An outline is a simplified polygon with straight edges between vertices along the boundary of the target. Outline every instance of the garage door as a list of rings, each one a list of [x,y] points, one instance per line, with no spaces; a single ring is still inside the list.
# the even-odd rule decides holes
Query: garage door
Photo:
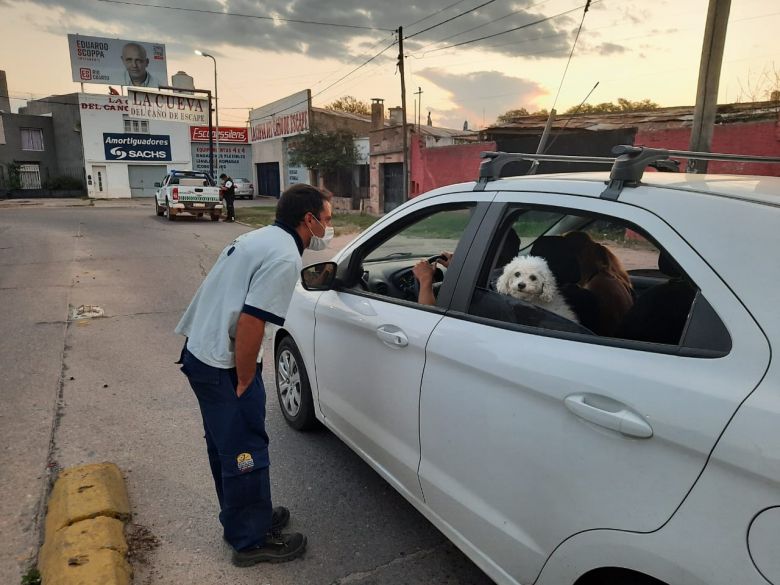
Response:
[[[135,198],[146,197],[154,197],[156,190],[154,184],[163,180],[167,172],[167,166],[163,165],[128,165],[129,178],[131,197]]]

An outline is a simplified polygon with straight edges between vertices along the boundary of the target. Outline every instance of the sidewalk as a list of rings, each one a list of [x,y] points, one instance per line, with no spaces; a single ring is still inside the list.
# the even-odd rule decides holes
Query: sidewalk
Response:
[[[90,207],[113,208],[122,208],[153,207],[155,198],[131,199],[133,198],[111,199],[68,198],[33,198],[31,199],[4,199],[0,200],[0,209],[5,208],[32,207],[60,208],[65,207]]]
[[[51,208],[64,207],[74,207],[91,206],[91,200],[84,198],[54,198],[50,199],[38,198],[32,199],[0,199],[0,209],[5,208],[32,207],[47,207]]]

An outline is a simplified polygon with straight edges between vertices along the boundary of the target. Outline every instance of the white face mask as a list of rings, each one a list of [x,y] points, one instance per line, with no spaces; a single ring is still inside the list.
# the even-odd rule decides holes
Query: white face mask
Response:
[[[314,234],[310,231],[312,235],[308,248],[313,251],[320,251],[326,249],[329,245],[334,236],[334,228],[322,226],[318,219],[314,218],[317,223],[324,228],[324,235],[321,237]]]

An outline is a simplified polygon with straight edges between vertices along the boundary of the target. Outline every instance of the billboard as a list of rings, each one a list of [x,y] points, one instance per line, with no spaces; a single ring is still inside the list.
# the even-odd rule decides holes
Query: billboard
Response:
[[[168,85],[165,44],[149,43],[99,37],[93,37],[69,34],[68,41],[73,81],[77,82],[158,88],[161,85]]]
[[[106,161],[142,162],[167,161],[172,161],[171,148],[171,140],[169,135],[128,134],[122,133],[103,133],[103,139]]]
[[[257,142],[309,132],[309,115],[311,98],[309,89],[297,93],[253,110],[250,113],[251,142]]]
[[[241,143],[246,144],[248,141],[248,129],[244,127],[225,127],[219,126],[219,140],[220,144],[225,143]],[[209,142],[209,130],[208,126],[190,126],[190,134],[191,142]],[[216,139],[216,129],[212,128],[212,134],[215,141]]]
[[[185,95],[168,92],[163,93],[158,91],[128,89],[128,117],[135,118],[180,122],[201,125],[208,122],[208,99],[196,97],[189,94]]]

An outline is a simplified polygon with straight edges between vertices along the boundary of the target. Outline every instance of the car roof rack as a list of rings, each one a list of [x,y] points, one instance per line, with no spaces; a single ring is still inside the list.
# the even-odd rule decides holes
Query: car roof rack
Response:
[[[601,197],[610,200],[617,200],[624,187],[636,187],[641,181],[645,168],[651,165],[663,171],[675,170],[667,161],[672,158],[705,160],[774,163],[780,163],[780,157],[770,157],[747,155],[712,153],[661,149],[626,145],[617,145],[611,150],[617,157],[576,156],[497,152],[485,152],[481,153],[480,175],[474,190],[483,192],[488,182],[501,178],[501,171],[507,163],[522,161],[533,161],[535,167],[539,161],[551,161],[576,163],[611,164],[610,177],[605,190],[601,193]]]

